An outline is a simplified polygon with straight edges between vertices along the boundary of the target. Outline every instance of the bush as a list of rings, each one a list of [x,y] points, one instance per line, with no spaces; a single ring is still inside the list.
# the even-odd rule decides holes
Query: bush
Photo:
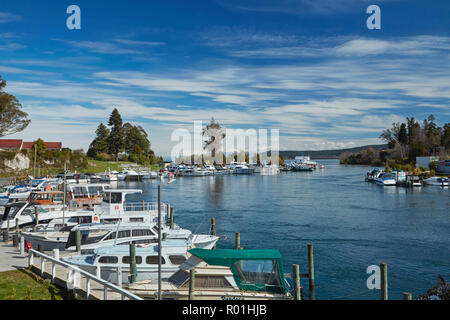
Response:
[[[96,156],[96,160],[105,161],[109,161],[111,160],[111,156],[109,154],[105,153],[97,153]]]

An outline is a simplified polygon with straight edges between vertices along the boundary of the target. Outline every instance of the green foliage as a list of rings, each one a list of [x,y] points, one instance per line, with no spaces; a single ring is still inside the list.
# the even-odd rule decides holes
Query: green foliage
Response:
[[[99,152],[101,153],[97,153],[95,157],[97,160],[104,161],[110,161],[111,159],[110,155],[109,154],[104,152]]]
[[[8,135],[19,132],[23,130],[28,126],[30,122],[27,118],[28,114],[21,110],[21,105],[16,97],[3,91],[6,86],[6,82],[0,75],[0,137]]]
[[[123,124],[122,119],[117,109],[114,109],[111,114],[109,120],[108,125],[112,127],[109,135],[107,140],[108,142],[108,149],[109,153],[115,156],[116,162],[118,159],[118,154],[123,151],[125,144],[125,138]]]
[[[109,129],[102,123],[101,122],[96,131],[96,138],[92,141],[88,150],[87,155],[89,157],[95,157],[99,153],[107,153],[109,149],[108,146],[108,137],[110,133]]]

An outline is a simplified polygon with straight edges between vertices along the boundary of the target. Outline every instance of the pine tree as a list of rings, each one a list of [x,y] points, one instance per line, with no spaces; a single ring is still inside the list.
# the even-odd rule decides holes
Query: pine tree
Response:
[[[125,139],[122,119],[120,115],[118,110],[115,108],[112,112],[109,119],[108,126],[112,126],[111,131],[108,138],[108,149],[110,154],[115,156],[116,161],[118,161],[118,154],[124,150],[125,143]]]
[[[99,153],[108,153],[109,149],[108,148],[108,137],[110,133],[109,129],[102,123],[101,122],[96,131],[96,137],[91,143],[88,150],[87,155],[89,157],[94,157]]]

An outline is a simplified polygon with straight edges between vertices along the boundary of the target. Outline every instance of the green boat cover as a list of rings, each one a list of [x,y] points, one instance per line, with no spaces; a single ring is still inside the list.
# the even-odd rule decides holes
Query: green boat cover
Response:
[[[230,267],[237,285],[241,290],[252,291],[264,291],[283,294],[288,292],[285,281],[281,259],[281,255],[278,250],[270,249],[253,250],[243,249],[216,249],[214,250],[195,248],[188,251],[192,254],[203,260],[210,265],[217,265]],[[260,271],[246,271],[243,266],[247,264],[251,265],[251,261],[257,263],[259,262],[264,263],[256,266],[260,269],[263,264],[265,269],[265,262],[271,262],[270,270]]]

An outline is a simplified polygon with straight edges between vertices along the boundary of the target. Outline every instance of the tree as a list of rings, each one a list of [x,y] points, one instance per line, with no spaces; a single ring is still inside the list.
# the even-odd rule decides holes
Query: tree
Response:
[[[221,151],[222,142],[226,135],[223,131],[219,123],[214,120],[214,117],[212,117],[209,125],[206,126],[206,128],[203,128],[202,135],[204,138],[204,149],[211,152],[211,158],[215,158],[217,152]]]
[[[118,110],[115,108],[112,112],[109,119],[108,125],[112,127],[108,139],[108,149],[110,154],[115,156],[116,161],[118,161],[118,154],[123,151],[125,145],[125,141],[123,125],[122,119],[120,115]]]
[[[87,155],[89,157],[94,157],[99,153],[108,153],[109,150],[108,145],[108,139],[110,132],[108,128],[102,123],[101,122],[96,131],[96,137],[91,143],[88,150]]]
[[[125,141],[124,149],[127,154],[132,154],[134,149],[135,145],[138,145],[144,154],[147,154],[150,150],[150,141],[148,140],[148,136],[145,130],[140,126],[134,126],[129,123],[125,123],[123,126],[124,131]]]
[[[0,137],[8,135],[19,132],[25,129],[29,124],[32,120],[27,119],[28,114],[21,110],[22,105],[21,105],[16,97],[7,93],[3,91],[6,86],[6,81],[0,77]]]
[[[450,123],[446,123],[443,128],[443,131],[441,141],[441,145],[445,147],[447,151],[450,151]]]

